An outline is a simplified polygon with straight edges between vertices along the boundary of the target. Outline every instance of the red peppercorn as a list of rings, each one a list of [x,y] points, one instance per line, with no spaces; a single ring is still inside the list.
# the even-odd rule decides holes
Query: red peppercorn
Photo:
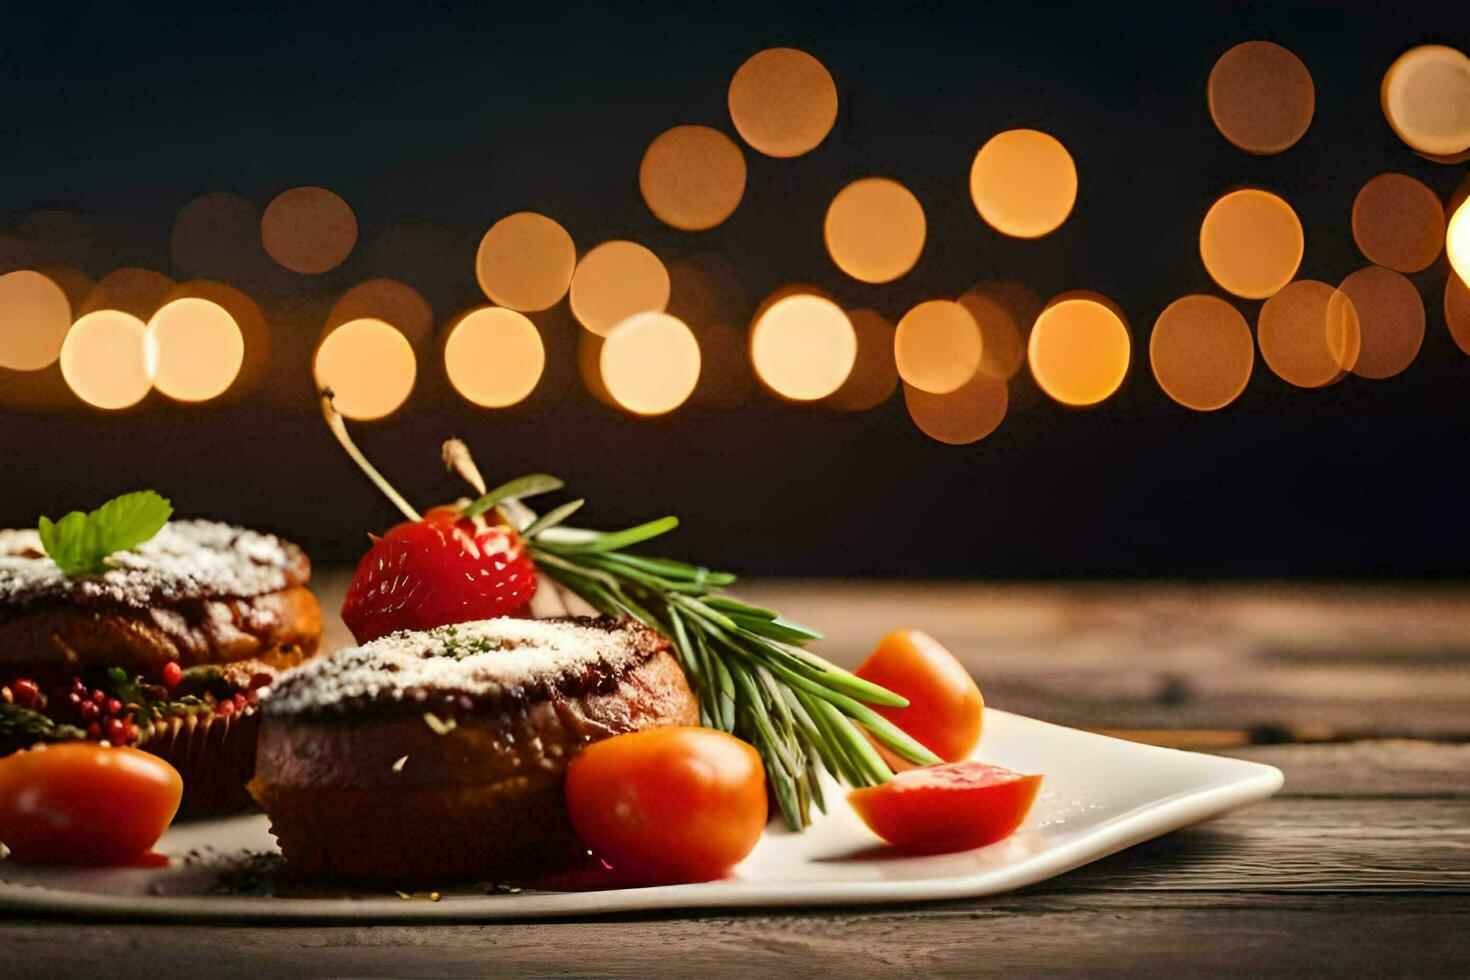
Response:
[[[96,689],[92,691],[90,700],[99,706],[103,705],[107,698],[106,693],[100,689]]]
[[[101,709],[97,703],[90,701],[86,701],[81,704],[80,711],[80,716],[83,721],[92,721],[100,717],[101,713]]]
[[[40,691],[38,685],[31,680],[22,678],[15,681],[10,687],[16,703],[27,708],[34,708],[40,700]]]
[[[182,667],[176,662],[170,661],[163,666],[162,671],[162,682],[171,692],[181,681],[183,674]]]
[[[88,726],[87,731],[89,737],[93,739],[102,739],[102,733],[101,728],[98,723],[94,722]]]
[[[116,715],[120,713],[122,709],[122,703],[119,699],[111,698],[106,701],[106,710],[109,715]]]

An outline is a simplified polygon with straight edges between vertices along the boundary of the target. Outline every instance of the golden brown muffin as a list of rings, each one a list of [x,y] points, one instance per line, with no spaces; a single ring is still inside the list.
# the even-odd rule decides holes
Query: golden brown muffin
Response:
[[[394,635],[315,660],[285,674],[262,697],[263,716],[253,793],[268,815],[290,871],[299,876],[406,882],[542,873],[572,866],[586,853],[566,815],[563,790],[566,763],[584,744],[613,735],[658,726],[698,724],[698,704],[665,638],[637,622],[605,618],[545,620],[499,619]]]
[[[108,572],[68,577],[45,554],[35,530],[0,531],[0,709],[0,754],[45,738],[87,737],[134,743],[171,761],[185,777],[184,814],[221,812],[249,805],[243,787],[253,770],[257,718],[253,692],[318,651],[322,630],[321,607],[307,586],[311,564],[298,547],[273,536],[208,521],[174,521],[137,549],[113,555]]]

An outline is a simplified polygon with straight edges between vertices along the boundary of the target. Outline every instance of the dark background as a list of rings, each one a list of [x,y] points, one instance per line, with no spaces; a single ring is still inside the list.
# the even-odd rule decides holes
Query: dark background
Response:
[[[424,505],[460,492],[436,464],[439,439],[466,437],[492,480],[538,469],[561,475],[589,500],[588,522],[609,526],[675,511],[687,522],[666,549],[752,573],[1016,576],[1463,575],[1470,536],[1461,473],[1470,443],[1470,361],[1453,346],[1442,317],[1445,260],[1414,278],[1429,314],[1423,352],[1399,377],[1303,392],[1275,378],[1259,359],[1248,391],[1227,410],[1201,415],[1173,404],[1156,385],[1147,366],[1147,333],[1161,308],[1185,292],[1216,292],[1197,258],[1199,219],[1220,192],[1250,182],[1282,194],[1301,215],[1308,243],[1299,276],[1335,282],[1362,265],[1347,222],[1354,193],[1383,170],[1405,171],[1447,196],[1468,170],[1417,158],[1386,127],[1377,88],[1393,57],[1417,42],[1470,47],[1470,15],[1462,2],[1395,4],[982,4],[864,8],[750,2],[735,6],[506,4],[76,10],[58,3],[7,12],[0,35],[0,227],[97,277],[124,264],[181,276],[167,250],[173,215],[201,192],[237,190],[262,207],[283,188],[318,183],[345,196],[360,222],[359,247],[342,267],[319,278],[279,272],[242,283],[269,313],[275,346],[269,380],[251,396],[193,408],[154,397],[124,413],[0,409],[0,524],[24,524],[146,485],[170,495],[180,510],[288,533],[322,561],[351,559],[395,514],[334,447],[311,404],[309,354],[332,298],[369,275],[399,277],[429,297],[438,323],[476,303],[473,248],[491,222],[514,209],[542,210],[565,224],[582,250],[613,236],[644,241],[668,261],[694,255],[733,271],[719,319],[741,328],[766,293],[793,280],[820,284],[847,306],[872,306],[895,320],[918,300],[958,294],[979,278],[1020,278],[1043,294],[1088,287],[1115,298],[1132,321],[1135,361],[1122,391],[1095,409],[1075,411],[1017,392],[1018,405],[996,433],[970,448],[938,445],[912,427],[900,395],[862,415],[785,405],[756,389],[739,408],[688,406],[663,419],[633,420],[594,400],[576,379],[575,328],[563,305],[538,319],[548,342],[548,375],[528,402],[503,412],[478,410],[449,394],[431,349],[420,353],[420,384],[407,406],[386,422],[356,426],[360,441],[407,495]],[[805,158],[777,161],[747,150],[747,196],[726,225],[693,236],[661,226],[638,197],[636,167],[648,140],[675,123],[704,123],[734,134],[723,101],[730,75],[748,55],[771,45],[799,46],[820,58],[836,78],[842,107],[832,136]],[[1317,87],[1316,117],[1304,140],[1280,157],[1253,158],[1226,144],[1205,112],[1204,82],[1215,59],[1233,44],[1258,37],[1287,45],[1307,63]],[[981,223],[967,197],[968,164],[988,135],[1022,125],[1060,137],[1079,164],[1080,200],[1068,223],[1039,242],[1007,240]],[[831,196],[849,180],[872,173],[901,178],[925,204],[930,233],[919,266],[894,285],[867,287],[838,274],[823,250],[820,221]],[[75,227],[44,208],[85,213]],[[1252,323],[1260,304],[1235,301]]]

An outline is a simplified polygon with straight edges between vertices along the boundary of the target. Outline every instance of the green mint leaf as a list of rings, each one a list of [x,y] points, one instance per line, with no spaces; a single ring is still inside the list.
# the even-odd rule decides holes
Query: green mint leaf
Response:
[[[167,522],[173,511],[170,501],[153,491],[140,491],[123,495],[109,501],[88,516],[88,522],[96,528],[96,544],[104,556],[132,549],[154,537]]]
[[[115,553],[133,549],[155,536],[172,514],[172,507],[169,501],[153,491],[140,491],[116,497],[87,515],[75,510],[54,523],[44,516],[39,519],[38,528],[44,550],[66,575],[96,574],[107,570],[106,558]]]
[[[94,539],[95,535],[90,533],[87,515],[80,512],[72,512],[54,523],[44,516],[40,519],[38,527],[44,550],[67,575],[77,575],[88,574],[94,571],[94,548],[89,538]]]

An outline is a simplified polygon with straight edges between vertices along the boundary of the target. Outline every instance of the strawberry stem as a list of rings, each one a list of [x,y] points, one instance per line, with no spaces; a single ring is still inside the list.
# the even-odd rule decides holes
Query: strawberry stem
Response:
[[[444,441],[442,448],[442,458],[447,468],[456,473],[482,496],[487,492],[487,485],[473,459],[467,446],[462,440],[455,438]]]
[[[330,389],[322,389],[320,393],[323,414],[329,428],[348,455],[377,487],[410,521],[420,521],[422,517],[396,490],[367,459],[352,440],[346,428],[345,421],[333,404],[334,395]]]

